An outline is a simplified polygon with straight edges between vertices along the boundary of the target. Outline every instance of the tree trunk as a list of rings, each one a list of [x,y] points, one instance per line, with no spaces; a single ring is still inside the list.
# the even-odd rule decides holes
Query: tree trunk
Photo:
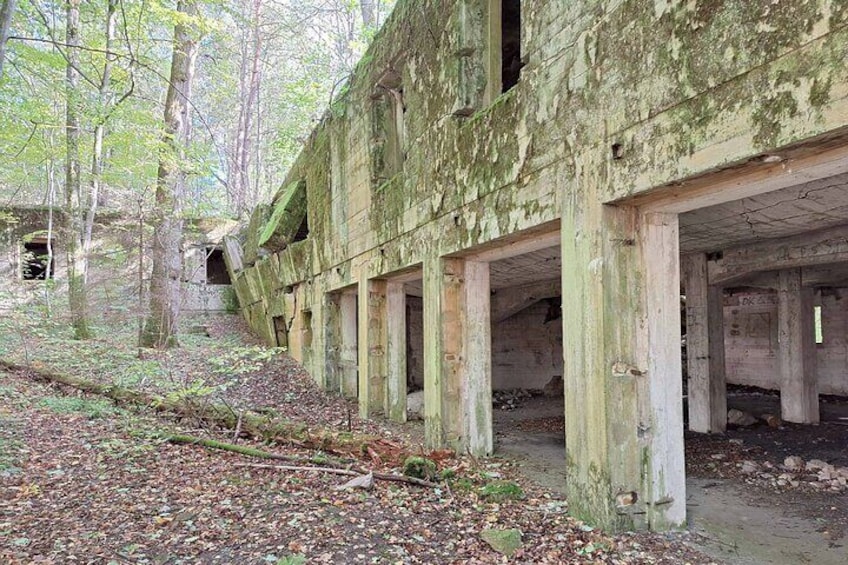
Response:
[[[112,67],[114,57],[111,53],[115,33],[117,0],[107,0],[107,6],[105,26],[105,49],[106,53],[99,88],[99,110],[103,113],[95,123],[91,170],[91,177],[86,205],[85,219],[82,248],[82,252],[87,261],[90,256],[92,245],[93,229],[100,197],[102,172],[103,168],[103,148],[106,126],[106,122],[109,111],[109,95]]]
[[[249,199],[251,184],[249,175],[253,130],[252,121],[257,103],[261,79],[261,73],[259,68],[262,45],[262,38],[260,26],[261,0],[251,0],[251,28],[247,31],[241,54],[239,74],[239,114],[234,139],[234,144],[228,181],[231,195],[231,209],[239,217],[245,210],[249,210],[253,203]]]
[[[80,28],[79,13],[80,0],[67,0],[66,42],[67,46],[66,91],[67,100],[66,105],[66,170],[64,238],[67,257],[68,286],[70,315],[75,339],[88,339],[92,336],[88,318],[88,301],[86,280],[87,270],[87,260],[82,251],[82,226],[80,160],[80,120],[79,63]]]
[[[185,157],[185,146],[190,130],[190,95],[198,49],[197,32],[189,26],[198,12],[194,0],[179,0],[176,10],[185,15],[175,27],[172,61],[164,114],[165,130],[163,135],[156,186],[156,208],[154,214],[154,234],[152,244],[152,258],[153,264],[150,288],[150,309],[140,345],[144,347],[166,348],[176,346],[181,297],[181,278],[182,202],[186,175],[183,161]]]
[[[17,0],[3,0],[2,6],[0,6],[0,80],[3,75],[3,70],[6,54],[6,45],[8,40],[11,24],[16,7]]]
[[[377,26],[377,0],[361,0],[360,6],[364,29],[368,30]]]

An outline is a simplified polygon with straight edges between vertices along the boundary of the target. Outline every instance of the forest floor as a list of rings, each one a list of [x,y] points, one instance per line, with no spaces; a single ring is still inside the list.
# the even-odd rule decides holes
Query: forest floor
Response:
[[[236,316],[205,317],[190,324],[198,332],[183,335],[180,349],[138,357],[132,321],[105,321],[94,341],[74,342],[64,324],[27,315],[0,318],[0,360],[32,368],[0,373],[0,563],[102,563],[106,564],[255,563],[287,564],[312,563],[713,563],[690,546],[690,534],[606,534],[568,516],[566,499],[525,480],[509,460],[477,460],[440,452],[429,455],[438,463],[437,487],[426,487],[378,480],[371,490],[337,488],[351,478],[314,470],[280,470],[275,463],[193,445],[174,445],[161,438],[177,433],[232,442],[306,460],[317,468],[330,457],[346,457],[358,467],[395,474],[406,456],[424,454],[418,426],[359,420],[353,403],[321,392],[302,369],[282,352],[257,345]],[[311,449],[295,439],[268,446],[184,416],[177,420],[142,406],[118,405],[104,398],[33,379],[43,369],[197,404],[224,403],[236,412],[249,410],[297,424],[303,437],[329,437],[326,451]],[[519,544],[488,543],[499,532],[520,536]],[[340,453],[331,438],[339,438],[348,449]]]

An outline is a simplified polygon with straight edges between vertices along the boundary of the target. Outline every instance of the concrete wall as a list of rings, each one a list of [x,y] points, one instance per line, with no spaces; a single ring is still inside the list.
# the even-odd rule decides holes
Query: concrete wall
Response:
[[[755,386],[766,389],[779,390],[781,381],[779,359],[777,314],[778,316],[777,293],[750,293],[725,297],[725,335],[727,383]],[[825,394],[848,395],[848,299],[848,289],[842,288],[819,293],[816,301],[821,307],[823,343],[816,345],[819,392]]]
[[[563,366],[562,335],[562,326],[560,318],[544,323],[549,310],[547,302],[542,301],[493,326],[492,335],[492,388],[496,390],[519,388],[528,389],[542,389],[554,375],[562,376]]]

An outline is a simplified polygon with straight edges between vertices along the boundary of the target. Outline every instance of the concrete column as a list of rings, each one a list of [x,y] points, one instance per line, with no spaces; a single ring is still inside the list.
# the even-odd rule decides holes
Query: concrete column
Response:
[[[341,348],[339,352],[339,363],[340,371],[339,380],[341,394],[346,398],[358,398],[358,328],[357,295],[353,292],[342,294],[339,299],[340,333]]]
[[[324,297],[323,315],[324,319],[323,327],[324,331],[324,355],[323,382],[324,390],[336,393],[340,392],[341,360],[341,350],[342,346],[341,331],[340,294],[327,293]]]
[[[451,446],[460,451],[480,455],[490,454],[492,450],[491,373],[491,342],[489,314],[489,279],[488,264],[468,261],[458,258],[429,258],[424,264],[425,438],[428,448]]]
[[[589,174],[579,177],[580,186],[566,187],[562,228],[563,272],[564,375],[565,393],[567,484],[571,513],[609,530],[648,528],[662,530],[685,525],[685,482],[682,411],[682,371],[680,355],[679,258],[677,217],[670,214],[644,214],[633,208],[601,205],[597,200],[602,180]]]
[[[387,336],[387,384],[385,412],[392,421],[405,422],[407,418],[407,343],[406,320],[406,295],[403,283],[388,282],[386,289]]]
[[[707,260],[705,253],[686,255],[683,261],[683,271],[685,279],[687,343],[689,430],[702,433],[719,433],[725,431],[727,417],[723,301],[722,288],[708,285]]]
[[[387,338],[386,281],[364,279],[359,286],[359,410],[361,418],[368,418],[379,412],[383,412],[387,375]]]
[[[490,455],[493,451],[492,408],[492,385],[491,381],[492,365],[490,307],[490,281],[489,264],[484,262],[465,261],[464,328],[464,341],[465,345],[464,360],[461,382],[462,386],[464,449],[475,455]]]
[[[819,421],[819,408],[816,371],[816,351],[814,321],[813,289],[801,287],[801,269],[789,269],[779,273],[778,312],[778,332],[781,378],[781,416],[783,420],[798,423],[815,423]]]

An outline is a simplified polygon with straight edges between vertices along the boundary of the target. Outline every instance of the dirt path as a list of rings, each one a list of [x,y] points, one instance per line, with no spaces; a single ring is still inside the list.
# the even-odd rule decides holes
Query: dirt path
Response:
[[[741,435],[762,458],[770,452],[762,452],[763,446],[773,445],[773,456],[780,457],[794,445],[803,446],[805,454],[821,452],[805,444],[819,428],[797,426],[779,435],[768,429],[734,431],[727,436],[704,436],[686,437],[689,444],[687,455],[689,467],[697,466],[698,474],[687,479],[687,494],[690,537],[683,538],[693,546],[719,560],[736,565],[798,565],[806,563],[841,565],[848,563],[848,547],[842,526],[848,496],[835,494],[774,491],[745,483],[736,468],[736,458],[730,452],[747,450],[739,445]],[[507,460],[517,460],[521,471],[527,478],[547,488],[564,494],[564,453],[562,430],[561,403],[537,397],[523,403],[519,409],[496,414],[497,454]],[[844,450],[844,443],[828,436],[815,444]],[[720,474],[727,469],[731,470],[724,479]]]
[[[692,531],[701,535],[702,548],[713,555],[736,565],[799,565],[803,564],[830,565],[844,565],[848,560],[848,549],[840,542],[833,542],[823,537],[821,524],[780,506],[764,504],[762,499],[755,497],[731,480],[691,479],[687,481],[687,508]]]

